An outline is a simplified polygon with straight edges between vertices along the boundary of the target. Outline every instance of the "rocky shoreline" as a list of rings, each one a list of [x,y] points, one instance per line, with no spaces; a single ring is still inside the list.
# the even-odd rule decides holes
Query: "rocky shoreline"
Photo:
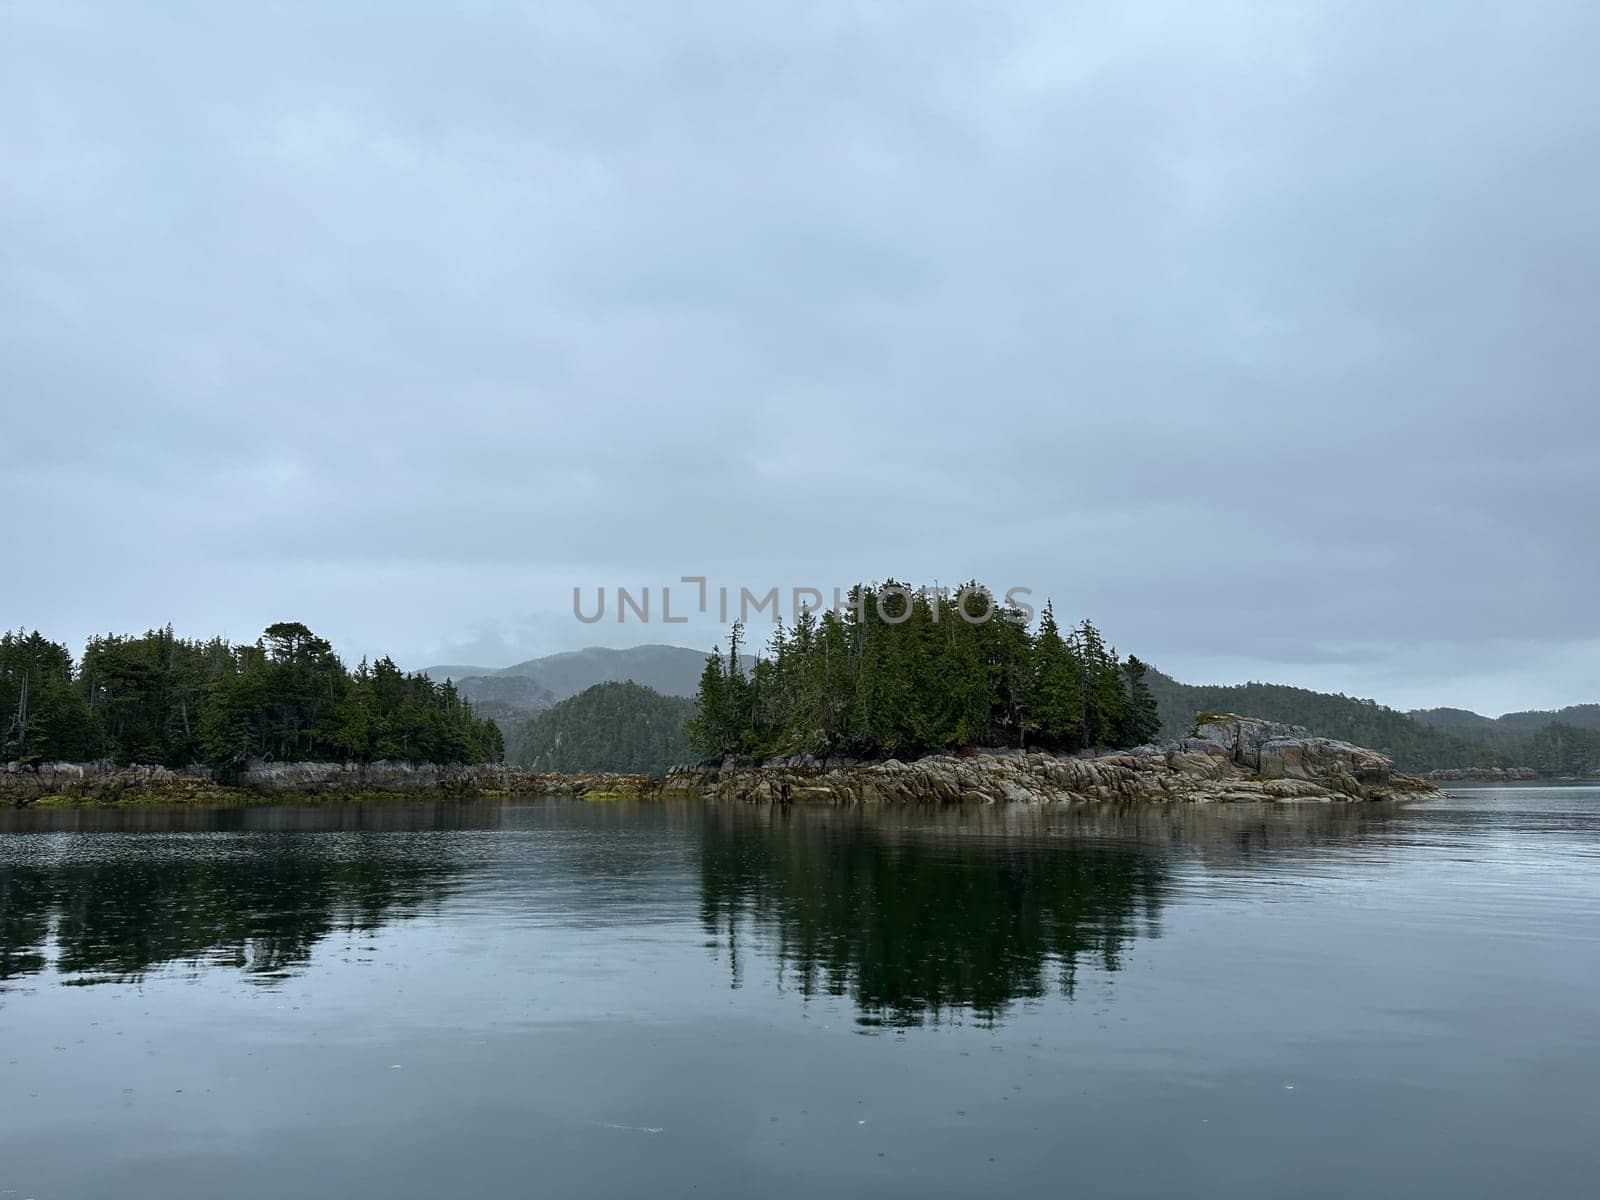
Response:
[[[565,795],[598,799],[638,796],[653,792],[660,782],[645,776],[611,773],[568,775],[534,772],[498,764],[442,765],[381,761],[372,763],[251,763],[227,771],[196,767],[178,769],[139,765],[119,768],[109,763],[47,763],[25,766],[13,763],[0,767],[0,807],[158,805],[207,805],[416,797],[469,798],[510,796]]]
[[[1399,773],[1391,759],[1375,751],[1309,734],[1299,727],[1226,714],[1207,718],[1179,743],[1076,756],[1008,749],[933,755],[906,762],[821,759],[805,756],[762,762],[743,760],[676,768],[663,780],[631,774],[552,774],[495,764],[327,763],[252,763],[224,770],[87,763],[6,764],[0,771],[0,806],[222,805],[397,798],[480,798],[549,795],[589,798],[683,798],[757,803],[908,804],[978,803],[1356,801],[1432,798],[1441,794],[1431,781]]]
[[[1106,753],[1068,756],[1039,752],[988,750],[967,755],[933,755],[910,761],[859,762],[801,757],[757,763],[730,759],[718,764],[674,769],[660,786],[660,795],[758,803],[905,804],[942,803],[1363,801],[1436,798],[1443,794],[1429,781],[1400,773],[1391,759],[1378,752],[1331,739],[1313,737],[1300,727],[1226,714],[1206,718],[1181,742]]]

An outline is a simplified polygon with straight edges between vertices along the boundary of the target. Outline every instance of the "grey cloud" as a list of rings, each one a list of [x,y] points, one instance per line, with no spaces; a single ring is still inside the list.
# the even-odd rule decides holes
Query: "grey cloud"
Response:
[[[571,585],[650,583],[719,570],[733,582],[825,584],[878,575],[1027,584],[1184,678],[1282,678],[1408,702],[1508,706],[1594,699],[1597,567],[1590,545],[1600,450],[1593,323],[1600,252],[1593,154],[1600,117],[1588,60],[1600,19],[1589,5],[976,5],[938,10],[484,4],[447,17],[422,4],[131,11],[107,4],[12,5],[0,45],[0,135],[0,351],[7,511],[22,511],[27,571],[7,589],[6,617],[76,640],[92,629],[164,622],[234,633],[293,614],[359,651],[390,649],[418,663],[454,647],[513,657],[632,632],[564,622]]]

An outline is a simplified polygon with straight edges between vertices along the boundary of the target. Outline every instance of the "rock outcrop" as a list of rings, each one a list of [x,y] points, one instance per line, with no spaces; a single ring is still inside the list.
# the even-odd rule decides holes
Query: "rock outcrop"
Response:
[[[765,803],[1152,802],[1364,801],[1437,796],[1430,783],[1397,772],[1392,761],[1378,752],[1331,739],[1312,737],[1299,727],[1228,715],[1207,718],[1182,742],[1092,755],[1069,756],[1016,750],[928,756],[912,761],[857,762],[799,757],[761,763],[735,761],[673,770],[661,786],[661,794]]]
[[[613,774],[558,775],[493,764],[417,764],[382,760],[374,763],[254,762],[223,770],[196,767],[174,769],[158,766],[117,767],[110,763],[5,764],[0,770],[0,805],[168,803],[234,803],[272,799],[379,796],[612,795],[640,795],[654,790],[657,781],[644,776]]]

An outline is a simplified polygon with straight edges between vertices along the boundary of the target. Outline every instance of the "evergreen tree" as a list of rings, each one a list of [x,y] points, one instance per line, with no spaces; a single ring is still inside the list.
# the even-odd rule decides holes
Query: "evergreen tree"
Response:
[[[94,739],[90,714],[74,686],[71,654],[66,648],[45,638],[37,630],[27,635],[20,630],[0,636],[0,759],[29,762],[79,760],[89,756]]]
[[[1131,654],[1122,666],[1127,689],[1120,740],[1125,745],[1141,745],[1154,741],[1161,729],[1161,717],[1156,700],[1146,680],[1149,670],[1148,665]]]
[[[1121,674],[1114,654],[1108,651],[1097,628],[1087,618],[1078,626],[1074,636],[1073,648],[1078,659],[1083,712],[1082,725],[1082,747],[1119,746],[1123,722],[1124,697]]]
[[[701,676],[695,711],[687,724],[691,748],[703,758],[715,758],[729,753],[737,746],[736,725],[730,706],[728,679],[720,651],[717,647],[713,647]]]
[[[1034,726],[1039,743],[1050,750],[1075,749],[1082,745],[1083,715],[1083,690],[1078,661],[1061,636],[1051,603],[1047,602],[1041,616],[1039,630],[1034,642],[1035,702]]]

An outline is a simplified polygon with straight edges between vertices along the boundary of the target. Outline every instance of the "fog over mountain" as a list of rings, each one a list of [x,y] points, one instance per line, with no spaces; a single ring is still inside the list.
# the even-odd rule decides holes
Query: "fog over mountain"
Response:
[[[945,6],[474,4],[442,18],[434,5],[140,6],[55,0],[7,5],[0,19],[0,236],[0,506],[14,518],[0,619],[81,646],[90,632],[158,626],[248,640],[271,621],[302,620],[345,655],[497,667],[585,645],[713,644],[720,621],[583,624],[572,615],[572,589],[661,588],[689,574],[734,587],[847,586],[891,564],[911,581],[1025,586],[1182,681],[1276,680],[1421,709],[1451,706],[1491,714],[1595,702],[1600,671],[1600,570],[1591,527],[1600,503],[1600,343],[1591,330],[1600,290],[1600,116],[1592,78],[1600,8],[1573,0],[1436,5],[1006,2]]]
[[[667,697],[694,697],[707,656],[705,651],[669,645],[646,645],[624,649],[594,647],[536,658],[499,669],[454,665],[430,666],[422,671],[437,683],[450,678],[482,714],[502,719],[544,710],[595,685],[610,682],[639,683]],[[740,655],[746,666],[752,661],[748,656]]]

